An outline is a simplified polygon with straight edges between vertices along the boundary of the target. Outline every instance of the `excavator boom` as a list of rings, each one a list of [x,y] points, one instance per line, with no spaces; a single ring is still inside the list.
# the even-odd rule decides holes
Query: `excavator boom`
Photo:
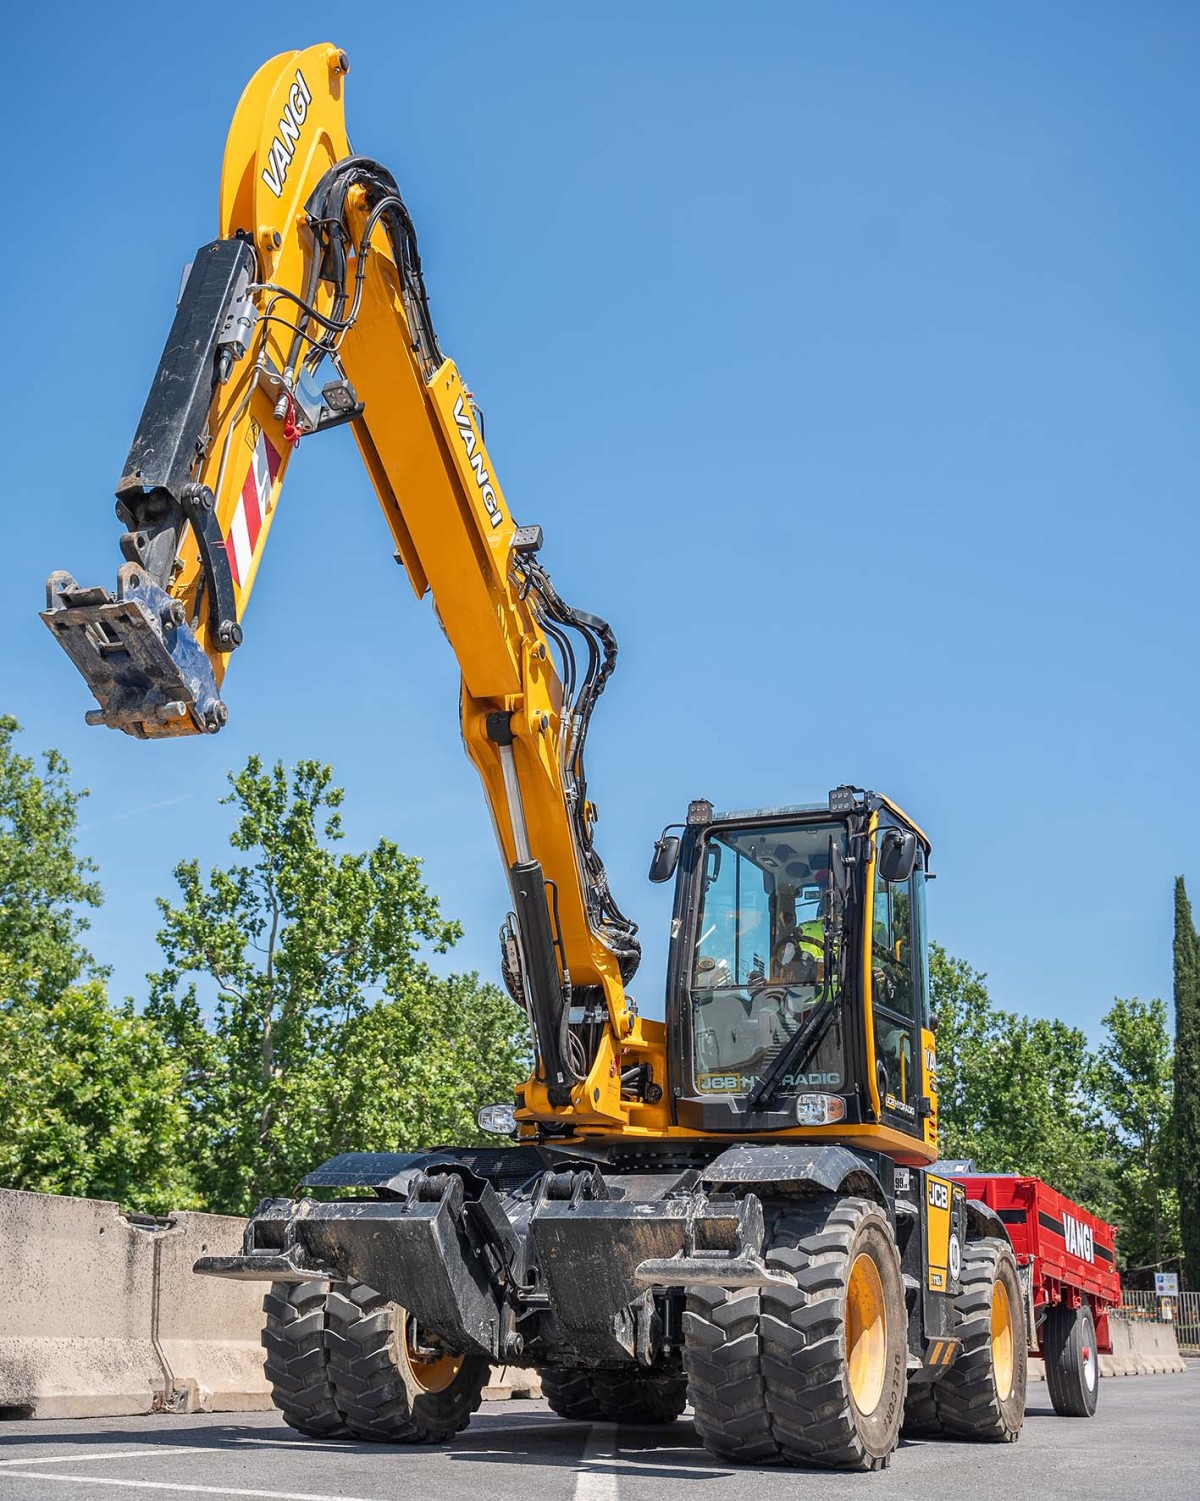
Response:
[[[485,442],[481,412],[454,363],[439,349],[411,218],[389,170],[350,149],[344,118],[345,53],[325,45],[276,57],[258,71],[242,97],[230,131],[222,172],[219,238],[198,249],[186,273],[175,316],[116,490],[123,559],[115,592],[79,586],[67,572],[50,575],[44,620],[84,676],[100,705],[87,718],[144,739],[217,732],[228,719],[223,690],[294,452],[328,428],[349,422],[414,593],[430,596],[462,672],[461,725],[465,746],[483,781],[510,879],[514,909],[504,934],[505,979],[530,1018],[538,1061],[522,1097],[526,1116],[609,1130],[658,1124],[663,1029],[638,1020],[624,991],[640,957],[635,926],[617,908],[591,837],[596,811],[588,796],[583,754],[590,715],[616,661],[616,640],[606,623],[563,602],[538,557],[542,529],[515,522]]]

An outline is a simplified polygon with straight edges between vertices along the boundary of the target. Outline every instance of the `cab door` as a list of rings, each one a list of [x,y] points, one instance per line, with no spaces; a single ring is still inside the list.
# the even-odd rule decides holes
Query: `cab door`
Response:
[[[880,836],[888,825],[881,819],[872,843],[871,906],[868,917],[870,962],[869,966],[875,1077],[884,1123],[918,1137],[925,1136],[924,1121],[930,1106],[924,1087],[923,1033],[927,1016],[927,986],[920,916],[924,877],[921,854],[911,876],[903,882],[888,882],[882,875],[876,855]]]

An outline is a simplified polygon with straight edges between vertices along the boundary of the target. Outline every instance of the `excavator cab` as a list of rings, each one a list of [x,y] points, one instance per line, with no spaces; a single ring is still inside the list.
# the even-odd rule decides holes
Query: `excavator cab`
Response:
[[[703,800],[692,802],[678,846],[667,1011],[673,1019],[676,1124],[704,1133],[794,1132],[800,1127],[837,1140],[883,1131],[888,1149],[907,1162],[931,1161],[936,1155],[936,1057],[930,1024],[925,932],[926,837],[897,807],[876,794],[840,787],[825,804],[719,813]]]

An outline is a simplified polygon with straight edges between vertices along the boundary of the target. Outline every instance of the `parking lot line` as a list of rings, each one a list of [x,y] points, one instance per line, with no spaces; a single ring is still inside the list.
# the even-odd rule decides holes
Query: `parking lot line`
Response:
[[[74,1462],[102,1461],[171,1455],[194,1452],[194,1447],[160,1447],[119,1453],[110,1451],[82,1454],[69,1454],[40,1457],[23,1456],[15,1459],[0,1460],[0,1466],[35,1465],[55,1464]]]
[[[591,1427],[580,1464],[573,1501],[618,1501],[617,1452],[617,1430],[614,1426]]]
[[[47,1474],[36,1471],[6,1470],[0,1477],[0,1481],[11,1479],[43,1480],[54,1483],[104,1485],[178,1493],[203,1494],[225,1497],[256,1498],[260,1501],[379,1501],[379,1498],[350,1497],[343,1494],[338,1496],[248,1489],[107,1477],[94,1477],[59,1474]]]

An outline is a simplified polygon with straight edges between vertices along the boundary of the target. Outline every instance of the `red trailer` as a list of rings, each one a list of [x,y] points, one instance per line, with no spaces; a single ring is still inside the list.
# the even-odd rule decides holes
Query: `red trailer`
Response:
[[[1026,1293],[1030,1351],[1043,1358],[1051,1403],[1059,1415],[1091,1416],[1096,1410],[1099,1386],[1098,1354],[1112,1352],[1108,1313],[1122,1301],[1115,1255],[1115,1229],[1035,1177],[974,1173],[971,1164],[945,1164],[939,1169],[963,1184],[969,1200],[981,1201],[999,1217],[1010,1237]]]

